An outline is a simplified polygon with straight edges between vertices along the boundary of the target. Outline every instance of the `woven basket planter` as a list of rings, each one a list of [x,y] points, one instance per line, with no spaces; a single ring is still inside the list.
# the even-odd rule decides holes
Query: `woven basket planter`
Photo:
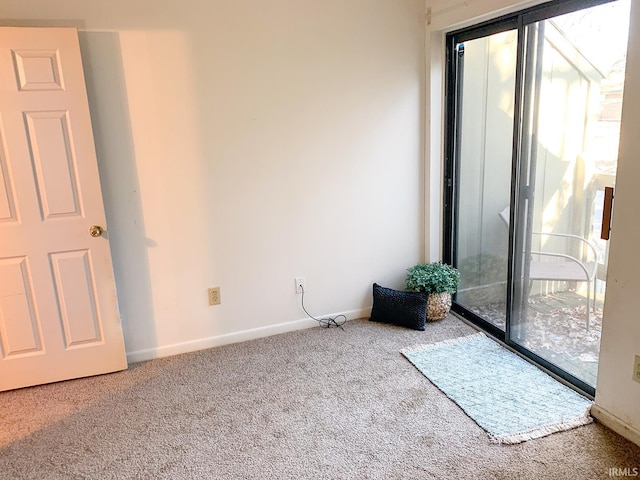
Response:
[[[445,293],[429,293],[428,300],[427,321],[436,321],[444,319],[450,310],[452,301],[451,293],[443,292]]]

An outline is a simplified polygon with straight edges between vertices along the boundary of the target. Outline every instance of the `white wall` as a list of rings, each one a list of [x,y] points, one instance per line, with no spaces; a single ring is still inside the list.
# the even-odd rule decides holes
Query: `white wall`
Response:
[[[148,358],[309,325],[294,293],[294,276],[306,276],[308,309],[318,315],[346,311],[352,318],[369,314],[371,282],[402,288],[406,268],[420,260],[424,249],[423,167],[424,97],[424,3],[420,0],[323,0],[260,0],[136,1],[69,0],[64,2],[5,0],[0,4],[0,25],[74,26],[79,28],[126,345],[130,359]],[[207,306],[207,286],[221,286],[222,306]]]
[[[640,126],[640,26],[640,4],[632,0],[629,45],[627,61],[617,177],[616,182],[614,213],[611,235],[606,297],[604,312],[596,403],[605,413],[620,421],[630,429],[627,436],[640,443],[640,384],[632,380],[635,355],[640,355],[640,314],[638,300],[640,296],[640,224],[638,220],[638,206],[640,202],[640,163],[638,159],[640,140],[638,133]]]
[[[640,4],[632,2],[629,45],[618,170],[616,184],[615,215],[613,221],[597,389],[594,411],[598,418],[637,443],[640,439],[640,385],[632,380],[634,355],[640,355],[640,327],[638,298],[640,294],[640,257],[638,250],[640,243],[640,226],[638,222],[637,207],[640,202],[640,164],[637,160],[640,143],[637,133],[640,128],[640,92],[637,87],[640,83]],[[425,140],[429,154],[427,172],[437,172],[441,167],[442,157],[442,85],[445,32],[469,25],[541,2],[520,3],[514,0],[488,0],[452,3],[447,0],[426,0],[426,9],[431,8],[431,23],[427,30],[427,98],[431,100],[427,108],[427,136]],[[436,174],[427,177],[427,210],[433,214],[428,224],[433,232],[427,239],[430,255],[438,251],[440,235],[435,235],[433,213],[439,211],[440,187],[441,180]]]

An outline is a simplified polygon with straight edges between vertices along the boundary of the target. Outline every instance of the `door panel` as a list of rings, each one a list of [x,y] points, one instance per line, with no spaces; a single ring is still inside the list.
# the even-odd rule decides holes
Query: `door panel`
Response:
[[[599,231],[601,204],[595,203],[604,184],[613,188],[617,163],[617,152],[627,45],[626,38],[613,35],[629,16],[629,2],[618,1],[538,21],[525,26],[527,38],[536,39],[526,51],[524,64],[531,80],[523,109],[529,113],[530,125],[522,133],[521,214],[525,228],[517,232],[520,248],[516,249],[517,264],[523,265],[517,282],[511,336],[510,340],[593,387],[596,386],[606,271],[606,251],[596,245],[593,231]]]
[[[94,276],[90,261],[90,253],[87,249],[78,251],[51,253],[50,258],[55,280],[56,297],[60,315],[64,329],[65,346],[69,347],[102,341],[101,328],[101,323],[98,315]]]
[[[74,29],[0,28],[0,198],[0,390],[9,389],[119,370],[127,367],[107,236],[95,238],[88,233],[93,223],[105,227],[105,218],[77,35]]]
[[[2,355],[7,358],[27,353],[31,354],[42,351],[42,345],[39,324],[33,299],[32,283],[27,264],[26,257],[0,259],[0,276],[2,280],[0,294],[0,336],[2,340]]]
[[[509,238],[508,223],[500,214],[509,205],[511,194],[510,182],[515,90],[515,68],[517,49],[517,30],[509,30],[488,36],[458,43],[455,56],[460,76],[457,104],[457,128],[458,132],[456,162],[457,181],[456,222],[456,235],[454,239],[455,263],[461,274],[461,282],[456,297],[456,302],[485,319],[499,329],[505,331]]]
[[[28,135],[29,148],[37,181],[37,190],[42,215],[44,219],[56,217],[81,214],[80,209],[76,179],[76,160],[71,149],[68,115],[68,111],[46,111],[44,112],[25,112],[25,117]]]
[[[53,49],[37,50],[38,49],[20,50],[13,49],[13,56],[19,91],[36,90],[44,91],[51,90],[64,90],[62,81],[59,54],[57,50]]]
[[[8,168],[6,162],[7,157],[5,147],[3,130],[1,120],[0,122],[0,223],[11,222],[17,221],[17,218],[15,208],[15,198],[14,198],[12,182],[8,172]]]

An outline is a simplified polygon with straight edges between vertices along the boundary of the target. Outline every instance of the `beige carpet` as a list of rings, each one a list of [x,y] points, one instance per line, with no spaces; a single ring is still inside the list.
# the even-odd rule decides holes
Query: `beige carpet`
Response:
[[[609,468],[640,468],[640,449],[597,423],[513,446],[494,445],[480,428],[398,353],[402,347],[470,334],[472,329],[451,316],[441,322],[428,325],[424,333],[357,320],[346,323],[344,330],[315,328],[235,345],[134,365],[126,372],[20,390],[0,394],[0,479],[429,479],[610,479]]]

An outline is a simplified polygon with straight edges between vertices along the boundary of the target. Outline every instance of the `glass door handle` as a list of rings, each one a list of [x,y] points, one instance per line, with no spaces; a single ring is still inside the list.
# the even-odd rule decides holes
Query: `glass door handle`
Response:
[[[612,213],[614,193],[614,187],[605,187],[604,196],[603,209],[601,229],[601,239],[605,240],[609,240],[610,236],[611,224]]]

